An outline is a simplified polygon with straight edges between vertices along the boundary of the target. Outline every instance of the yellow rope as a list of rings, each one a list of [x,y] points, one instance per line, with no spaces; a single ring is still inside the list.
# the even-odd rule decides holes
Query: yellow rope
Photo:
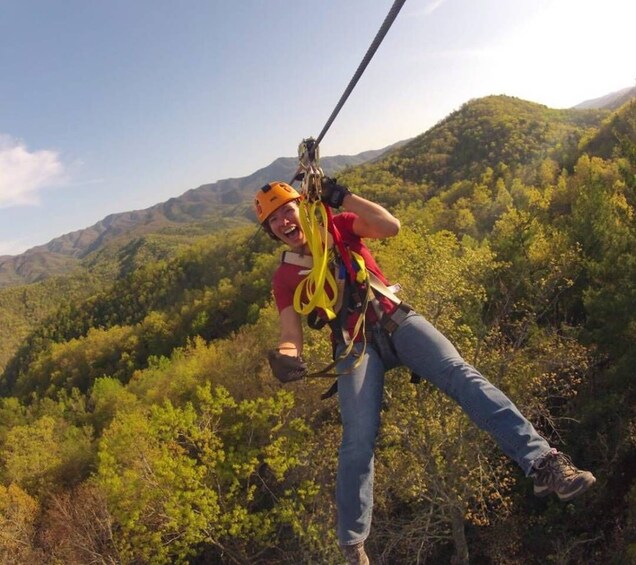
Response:
[[[320,201],[314,202],[308,202],[304,199],[300,203],[299,212],[301,227],[306,238],[310,253],[313,258],[313,266],[311,270],[298,286],[295,291],[293,304],[295,311],[302,315],[307,315],[316,308],[322,308],[330,322],[337,316],[334,310],[338,297],[338,288],[334,275],[329,267],[330,257],[328,232],[327,227],[327,215],[324,204]]]
[[[309,202],[304,198],[299,205],[299,214],[301,227],[305,235],[313,261],[311,269],[307,275],[296,287],[293,304],[295,311],[302,315],[307,315],[316,308],[321,308],[325,313],[329,321],[336,318],[338,308],[339,286],[331,269],[330,261],[334,253],[330,251],[327,225],[328,221],[325,206],[321,201]],[[356,369],[364,357],[367,344],[365,329],[366,323],[366,309],[371,293],[367,270],[363,257],[352,251],[352,258],[358,265],[356,276],[357,282],[366,286],[366,294],[362,308],[345,349],[333,363],[321,371],[314,373],[310,376],[326,376],[327,372],[341,360],[349,356],[353,351],[356,337],[361,334],[363,346],[361,351],[355,354],[356,360],[345,374]]]

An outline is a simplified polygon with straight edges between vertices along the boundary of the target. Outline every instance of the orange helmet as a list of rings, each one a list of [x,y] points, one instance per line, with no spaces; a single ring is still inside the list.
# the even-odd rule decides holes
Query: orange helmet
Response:
[[[293,187],[286,183],[277,181],[264,185],[257,193],[255,199],[255,207],[259,223],[263,224],[270,214],[288,202],[301,198],[301,196]]]

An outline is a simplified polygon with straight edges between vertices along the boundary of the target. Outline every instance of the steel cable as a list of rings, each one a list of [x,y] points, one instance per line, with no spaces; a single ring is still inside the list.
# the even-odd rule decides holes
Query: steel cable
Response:
[[[318,146],[348,98],[380,45],[404,4],[406,0],[395,0],[395,1],[373,41],[355,73],[344,92],[334,110],[320,133],[315,141],[315,146]]]
[[[406,0],[395,0],[386,17],[356,71],[322,130],[314,142],[313,149],[316,150],[319,144],[329,129],[359,80],[398,15]],[[288,184],[293,184],[296,179],[298,174],[303,170],[303,166],[299,166],[296,172]],[[258,233],[262,226],[259,226]],[[249,243],[254,238],[250,238]]]

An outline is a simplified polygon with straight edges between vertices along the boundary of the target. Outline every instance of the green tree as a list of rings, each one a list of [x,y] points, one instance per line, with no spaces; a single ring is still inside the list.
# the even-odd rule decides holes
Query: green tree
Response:
[[[30,496],[18,486],[12,483],[7,487],[0,485],[0,560],[4,563],[30,563],[41,562],[44,557],[35,546],[36,524],[40,508],[37,500]]]
[[[14,427],[8,432],[1,457],[4,468],[5,480],[16,484],[32,495],[43,496],[65,485],[70,485],[83,479],[93,458],[92,441],[92,434],[89,429],[76,427],[59,418],[44,415],[31,423]]]
[[[293,405],[291,395],[283,393],[271,398],[237,403],[223,388],[200,387],[196,401],[178,409],[169,402],[148,409],[118,414],[101,439],[97,483],[104,492],[120,532],[115,541],[122,559],[158,563],[166,563],[193,555],[202,544],[236,562],[258,557],[283,542],[280,537],[285,530],[317,542],[319,529],[305,514],[305,506],[317,493],[311,481],[301,479],[295,469],[307,464],[305,456],[309,431],[301,421],[287,417]],[[292,483],[287,479],[289,475],[297,477]]]
[[[90,392],[89,404],[91,411],[90,422],[98,435],[110,424],[118,412],[127,412],[133,410],[139,403],[138,398],[132,393],[128,391],[120,381],[111,377],[105,377],[96,380]]]

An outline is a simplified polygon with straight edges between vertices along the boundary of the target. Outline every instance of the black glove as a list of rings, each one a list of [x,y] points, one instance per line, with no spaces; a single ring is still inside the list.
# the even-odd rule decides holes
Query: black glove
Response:
[[[268,360],[273,373],[276,378],[283,383],[292,382],[301,379],[307,375],[307,367],[305,362],[298,355],[297,357],[284,355],[277,350],[272,350],[268,352]]]
[[[324,177],[322,181],[322,192],[321,199],[324,203],[333,208],[339,208],[342,204],[345,197],[351,193],[349,189],[346,186],[338,184],[335,179]]]

